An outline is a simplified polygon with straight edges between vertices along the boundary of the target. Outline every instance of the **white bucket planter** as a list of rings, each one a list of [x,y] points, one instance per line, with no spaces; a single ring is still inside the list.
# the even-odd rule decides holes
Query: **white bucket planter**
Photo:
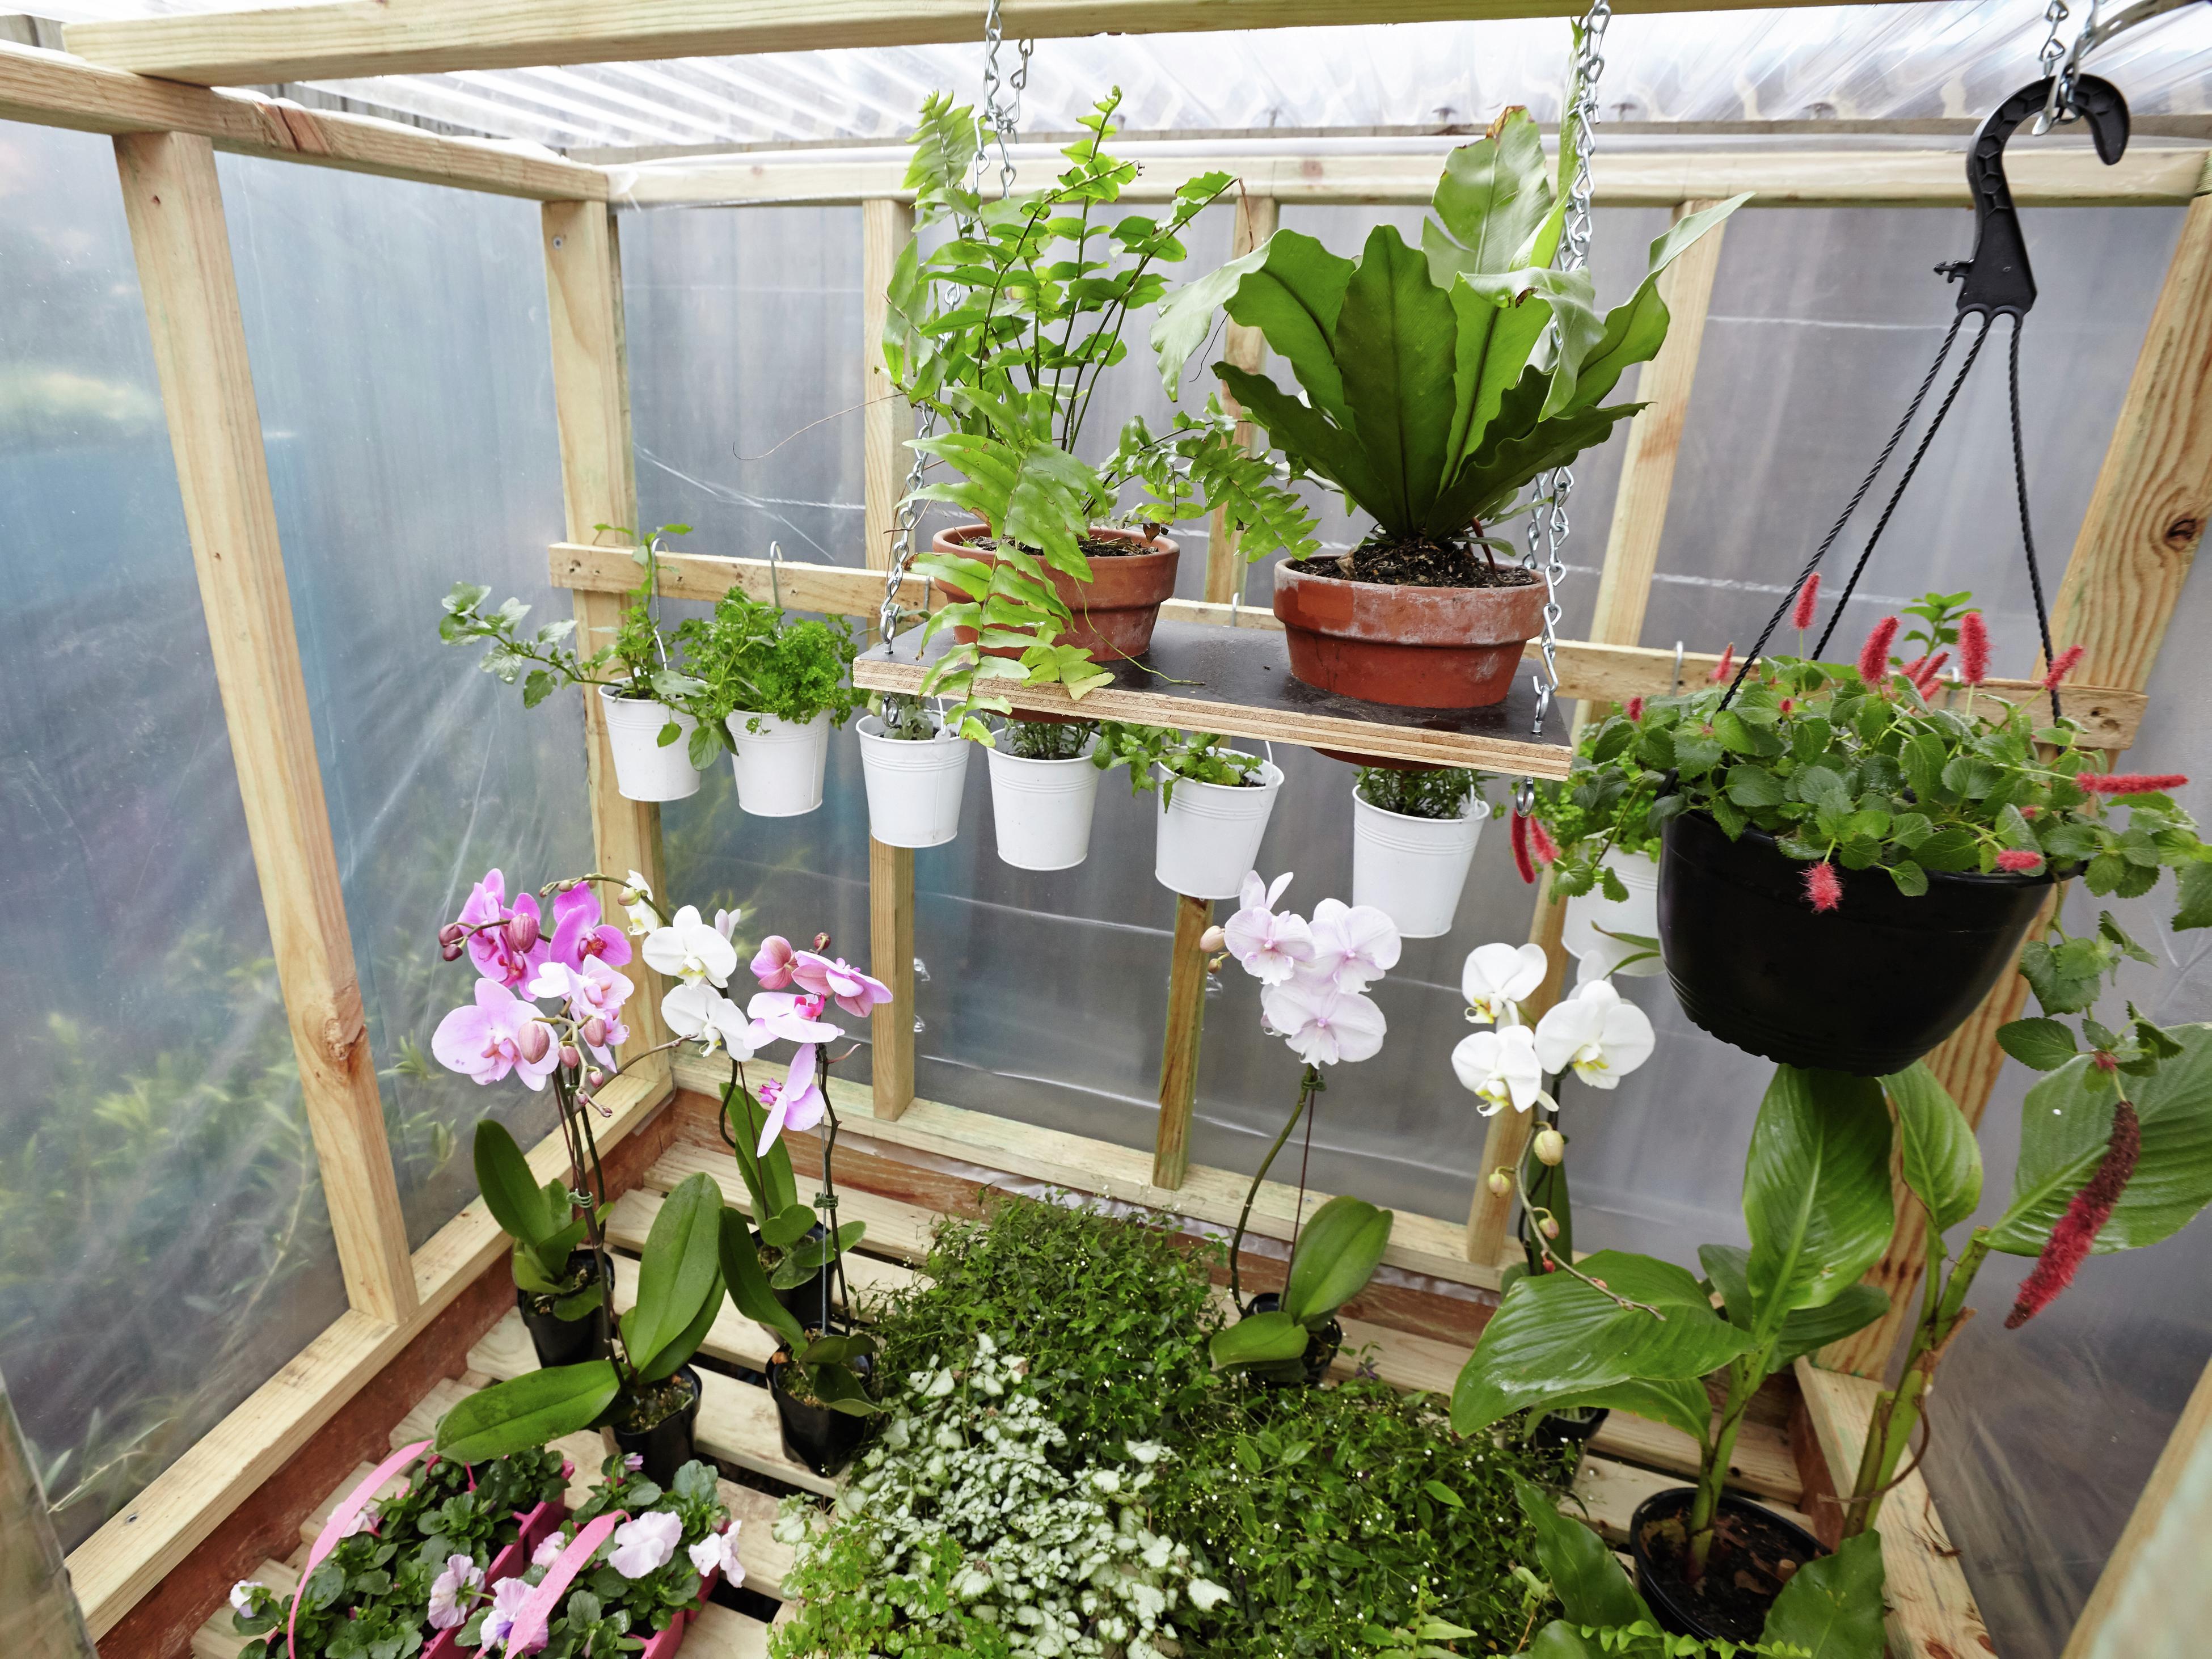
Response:
[[[1587,964],[1595,957],[1599,970],[1585,967],[1584,974],[1602,970],[1603,964],[1636,949],[1605,933],[1656,938],[1657,934],[1656,890],[1659,873],[1656,860],[1643,853],[1609,852],[1602,860],[1602,868],[1612,870],[1627,889],[1627,899],[1617,902],[1605,896],[1601,887],[1568,900],[1561,939],[1566,950]],[[1663,963],[1656,956],[1613,970],[1625,976],[1654,976],[1663,971]]]
[[[995,748],[987,750],[998,854],[1002,861],[1014,867],[1036,871],[1057,871],[1079,866],[1086,859],[1100,772],[1090,757],[1097,740],[1094,736],[1085,743],[1081,757],[1067,760],[1017,757]]]
[[[1452,819],[1427,818],[1383,810],[1364,799],[1355,784],[1352,793],[1354,808],[1354,904],[1376,907],[1389,916],[1404,939],[1443,937],[1451,930],[1475,848],[1492,808],[1479,796],[1470,795],[1467,816]]]
[[[1255,868],[1260,847],[1284,775],[1271,760],[1261,764],[1261,785],[1213,785],[1182,779],[1174,782],[1171,802],[1165,799],[1164,774],[1158,799],[1155,879],[1173,892],[1194,898],[1219,900],[1237,897],[1244,876]]]
[[[689,744],[696,723],[690,715],[678,713],[654,701],[617,696],[611,687],[598,688],[621,796],[635,801],[660,802],[689,798],[700,787],[700,773],[688,762]],[[672,718],[680,726],[677,741],[663,747],[657,739]]]
[[[941,729],[930,742],[888,738],[879,718],[871,714],[855,723],[861,747],[872,837],[890,847],[927,848],[951,842],[957,833],[971,743]]]
[[[739,806],[747,815],[781,817],[809,814],[822,804],[830,723],[826,708],[805,723],[793,723],[772,715],[734,712],[725,719],[736,749],[732,761]]]

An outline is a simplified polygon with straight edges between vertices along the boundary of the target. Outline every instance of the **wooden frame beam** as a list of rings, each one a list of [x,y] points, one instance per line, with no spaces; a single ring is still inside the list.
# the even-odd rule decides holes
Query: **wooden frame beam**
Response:
[[[115,140],[120,179],[213,659],[266,920],[337,1249],[352,1309],[370,1320],[397,1326],[416,1310],[406,1237],[354,958],[282,555],[212,146],[201,136],[128,134]]]
[[[471,70],[973,41],[982,36],[986,0],[347,0],[342,3],[70,25],[64,36],[70,49],[95,61],[182,82],[228,85]],[[1341,0],[1006,0],[1002,21],[1009,39],[1343,25],[1348,20]],[[1583,0],[1363,0],[1358,21],[1378,23],[1581,15]],[[1773,4],[1775,0],[1618,0],[1617,12],[1720,11]]]
[[[222,150],[532,199],[607,199],[611,187],[605,170],[518,145],[437,135],[415,127],[362,116],[318,111],[251,94],[210,91],[92,64],[66,55],[0,42],[0,118],[110,134],[175,131],[206,138]]]
[[[1228,605],[1243,594],[1246,568],[1237,536],[1227,523],[1225,509],[1218,509],[1210,516],[1204,596],[1208,602]],[[1272,196],[1246,192],[1237,198],[1230,254],[1232,260],[1247,256],[1267,240],[1279,226],[1279,204]],[[1264,336],[1258,328],[1230,321],[1224,331],[1222,359],[1252,374],[1260,371],[1267,355]],[[1252,422],[1239,418],[1235,436],[1241,447],[1251,449],[1258,433]],[[1237,402],[1224,383],[1218,389],[1224,408],[1242,416]]]

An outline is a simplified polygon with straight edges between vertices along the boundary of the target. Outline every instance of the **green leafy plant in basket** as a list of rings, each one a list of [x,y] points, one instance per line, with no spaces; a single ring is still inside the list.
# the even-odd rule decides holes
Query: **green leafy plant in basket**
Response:
[[[513,1241],[512,1271],[517,1291],[543,1300],[547,1312],[567,1323],[584,1320],[605,1304],[606,1285],[591,1261],[572,1265],[572,1255],[583,1246],[590,1226],[590,1195],[577,1195],[559,1180],[538,1184],[523,1152],[504,1126],[489,1118],[479,1121],[474,1135],[473,1157],[479,1190],[494,1219]]]
[[[793,621],[780,609],[732,589],[718,600],[710,617],[686,618],[674,631],[687,674],[702,687],[696,699],[702,719],[691,738],[691,763],[702,769],[735,742],[728,721],[757,733],[763,716],[803,726],[826,711],[840,727],[863,699],[849,678],[859,646],[848,621],[841,616]]]
[[[1354,1197],[1340,1195],[1323,1204],[1301,1230],[1291,1261],[1285,1287],[1273,1308],[1251,1313],[1212,1336],[1208,1352],[1215,1370],[1237,1370],[1268,1382],[1295,1382],[1304,1379],[1309,1357],[1318,1345],[1323,1355],[1333,1353],[1343,1336],[1334,1320],[1338,1310],[1365,1287],[1388,1249],[1394,1214]]]
[[[1133,795],[1158,788],[1164,800],[1171,800],[1176,783],[1185,781],[1222,786],[1255,787],[1261,784],[1261,757],[1224,747],[1229,739],[1215,734],[1187,734],[1174,729],[1110,721],[1098,725],[1099,741],[1092,755],[1093,763],[1102,770],[1127,767]]]
[[[1094,574],[1085,544],[1096,526],[1141,526],[1149,536],[1177,521],[1219,510],[1257,550],[1312,548],[1311,521],[1271,464],[1237,441],[1234,420],[1216,403],[1158,434],[1133,420],[1103,464],[1079,459],[1084,427],[1101,377],[1125,358],[1127,318],[1167,293],[1164,269],[1188,258],[1182,236],[1199,214],[1232,189],[1229,173],[1203,173],[1178,186],[1164,218],[1115,210],[1137,168],[1106,151],[1121,97],[1117,88],[1080,120],[1087,136],[1062,150],[1069,166],[1050,186],[994,198],[969,182],[978,143],[973,110],[934,95],[924,104],[906,181],[915,195],[918,229],[945,235],[926,256],[919,240],[902,254],[889,284],[883,352],[893,384],[939,428],[912,446],[959,475],[959,482],[924,484],[909,499],[951,502],[988,526],[990,559],[927,552],[915,566],[957,596],[930,616],[927,629],[974,629],[976,639],[954,646],[933,667],[924,690],[958,701],[948,722],[963,735],[989,744],[983,712],[1009,713],[1011,704],[990,688],[998,679],[1060,684],[1077,699],[1109,678],[1068,635],[1077,620],[1054,576],[1087,584]]]

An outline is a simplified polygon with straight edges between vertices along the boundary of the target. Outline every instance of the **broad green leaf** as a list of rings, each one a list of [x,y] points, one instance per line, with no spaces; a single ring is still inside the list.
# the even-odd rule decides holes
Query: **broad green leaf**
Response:
[[[1707,1278],[1722,1297],[1727,1318],[1738,1328],[1748,1330],[1753,1323],[1753,1307],[1747,1274],[1749,1249],[1732,1245],[1708,1244],[1698,1246],[1698,1255]]]
[[[1697,1279],[1680,1267],[1648,1257],[1605,1250],[1577,1265],[1620,1296],[1656,1307],[1661,1316],[1620,1306],[1608,1296],[1565,1272],[1534,1275],[1516,1282],[1486,1328],[1456,1383],[1453,1401],[1453,1426],[1466,1434],[1511,1412],[1634,1380],[1700,1377],[1746,1351],[1747,1338],[1713,1312]]]
[[[1512,1478],[1517,1503],[1534,1534],[1537,1556],[1567,1619],[1583,1626],[1617,1626],[1649,1620],[1652,1616],[1620,1564],[1593,1528],[1561,1511],[1553,1495],[1521,1476]]]
[[[829,1236],[803,1241],[791,1246],[770,1281],[777,1288],[790,1288],[805,1281],[825,1266],[835,1255],[849,1254],[865,1235],[866,1223],[855,1221],[843,1224],[838,1228],[834,1249]]]
[[[732,1210],[725,1210],[719,1221],[718,1263],[722,1281],[740,1312],[778,1334],[787,1345],[795,1346],[805,1340],[805,1330],[798,1320],[776,1300],[744,1218]]]
[[[1282,1310],[1272,1310],[1247,1316],[1213,1334],[1209,1344],[1210,1360],[1214,1370],[1294,1359],[1304,1355],[1310,1336],[1305,1326]]]
[[[1979,1203],[1984,1175],[1976,1133],[1926,1064],[1917,1062],[1906,1071],[1881,1079],[1895,1110],[1903,1176],[1941,1233],[1972,1216]]]
[[[1675,1427],[1703,1443],[1711,1438],[1714,1407],[1701,1380],[1693,1377],[1663,1380],[1644,1379],[1621,1382],[1587,1393],[1546,1401],[1541,1410],[1556,1413],[1584,1408],[1618,1409]]]
[[[1595,1635],[1585,1635],[1582,1628],[1566,1620],[1554,1619],[1540,1628],[1523,1659],[1615,1659]]]
[[[1393,1213],[1353,1197],[1340,1194],[1321,1206],[1301,1231],[1291,1265],[1282,1310],[1304,1324],[1323,1320],[1365,1286],[1387,1249],[1394,1219]]]
[[[1884,1570],[1879,1532],[1870,1530],[1843,1542],[1834,1553],[1802,1565],[1772,1603],[1761,1638],[1769,1644],[1790,1644],[1803,1650],[1808,1659],[1882,1659],[1887,1650],[1884,1630]]]
[[[623,1345],[632,1365],[643,1370],[697,1320],[702,1305],[718,1294],[720,1226],[724,1208],[720,1188],[703,1170],[686,1179],[666,1196],[651,1226],[639,1267],[637,1302],[622,1321]]]
[[[1537,123],[1524,108],[1508,110],[1493,136],[1457,148],[1449,153],[1431,204],[1440,223],[1425,222],[1422,236],[1435,286],[1447,289],[1459,274],[1493,275],[1529,264],[1537,235],[1554,210],[1555,197]]]
[[[455,1404],[437,1423],[434,1444],[440,1455],[471,1464],[542,1447],[552,1440],[591,1426],[616,1397],[619,1379],[611,1362],[603,1358],[582,1364],[533,1371],[478,1391]]]
[[[556,1299],[552,1308],[553,1314],[563,1322],[573,1322],[582,1319],[602,1305],[605,1299],[605,1285],[596,1281],[586,1289],[570,1296]]]
[[[494,1219],[510,1237],[535,1245],[568,1221],[570,1206],[558,1182],[541,1186],[508,1129],[489,1117],[478,1122],[473,1139],[473,1161],[480,1192]]]
[[[1363,502],[1386,532],[1403,534],[1424,520],[1445,479],[1447,445],[1451,422],[1456,322],[1447,292],[1431,283],[1426,259],[1407,246],[1394,227],[1382,224],[1373,230],[1346,289],[1334,336],[1336,359],[1351,423],[1381,485],[1381,494]]]
[[[2166,1029],[2182,1050],[2148,1076],[2124,1079],[2140,1121],[2142,1144],[2138,1164],[2092,1249],[2100,1254],[2156,1243],[2186,1225],[2212,1198],[2212,1025],[2194,1024]],[[2039,1255],[2052,1228],[2101,1161],[2108,1146],[2114,1108],[2111,1083],[2096,1075],[2085,1054],[2031,1088],[2023,1106],[2021,1149],[2010,1206],[1992,1232],[1992,1248],[2014,1254]]]
[[[2079,1054],[2078,1045],[2073,1030],[2057,1019],[2045,1017],[2016,1019],[1998,1028],[1996,1040],[2007,1054],[2040,1073],[2056,1070]]]
[[[1717,226],[1750,198],[1743,194],[1681,219],[1650,246],[1648,275],[1630,300],[1607,313],[1588,348],[1579,356],[1566,396],[1555,390],[1547,412],[1571,413],[1590,407],[1611,392],[1628,368],[1650,360],[1663,343],[1669,325],[1669,313],[1659,290],[1659,276],[1680,253]]]
[[[1778,1334],[1789,1311],[1827,1304],[1859,1279],[1881,1257],[1895,1222],[1888,1163],[1893,1133],[1881,1086],[1875,1079],[1782,1065],[1767,1090],[1753,1131],[1744,1182],[1743,1211],[1752,1242],[1746,1273],[1753,1309],[1753,1332],[1763,1340]]]
[[[1778,1370],[1802,1355],[1814,1352],[1858,1331],[1881,1317],[1889,1309],[1889,1296],[1882,1290],[1862,1282],[1846,1286],[1842,1292],[1826,1304],[1793,1310],[1784,1322],[1771,1364]]]
[[[1328,420],[1319,410],[1281,391],[1269,379],[1223,362],[1213,364],[1213,370],[1250,419],[1265,430],[1271,442],[1307,469],[1330,482],[1355,500],[1364,502],[1378,495],[1384,486],[1357,435]]]
[[[793,1202],[778,1212],[757,1218],[757,1225],[763,1243],[780,1250],[787,1249],[805,1236],[817,1223],[817,1215],[811,1206]]]
[[[1341,385],[1331,344],[1354,263],[1331,253],[1317,240],[1293,231],[1279,230],[1253,252],[1185,284],[1158,307],[1150,337],[1170,396],[1176,396],[1188,356],[1212,333],[1215,307],[1223,307],[1233,320],[1260,330],[1271,351],[1284,360],[1318,406],[1341,412]]]
[[[640,1368],[640,1376],[646,1382],[659,1381],[673,1374],[690,1361],[705,1339],[722,1308],[724,1287],[718,1271],[708,1296],[701,1305],[690,1325],[662,1347],[651,1363]]]
[[[1548,302],[1533,295],[1523,297],[1522,290],[1503,291],[1505,280],[1484,285],[1464,280],[1454,283],[1449,292],[1455,319],[1453,420],[1445,451],[1455,469],[1485,440],[1506,395],[1519,381],[1553,315]]]

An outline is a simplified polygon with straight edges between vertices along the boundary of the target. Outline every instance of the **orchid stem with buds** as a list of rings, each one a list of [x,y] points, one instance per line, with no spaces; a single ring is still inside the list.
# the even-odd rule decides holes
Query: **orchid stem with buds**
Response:
[[[1656,1306],[1620,1296],[1599,1280],[1587,1274],[1553,1251],[1543,1231],[1542,1222],[1551,1218],[1551,1212],[1533,1203],[1517,1171],[1515,1176],[1515,1187],[1525,1211],[1532,1219],[1531,1233],[1550,1269],[1562,1271],[1600,1292],[1624,1310],[1644,1311],[1663,1323],[1666,1318],[1662,1311]]]
[[[1310,1109],[1316,1096],[1327,1086],[1318,1066],[1309,1062],[1304,1067],[1296,1105],[1274,1139],[1249,1185],[1230,1246],[1230,1270],[1232,1299],[1242,1311],[1243,1301],[1238,1263],[1241,1247],[1255,1200],[1274,1160],[1300,1119]]]

